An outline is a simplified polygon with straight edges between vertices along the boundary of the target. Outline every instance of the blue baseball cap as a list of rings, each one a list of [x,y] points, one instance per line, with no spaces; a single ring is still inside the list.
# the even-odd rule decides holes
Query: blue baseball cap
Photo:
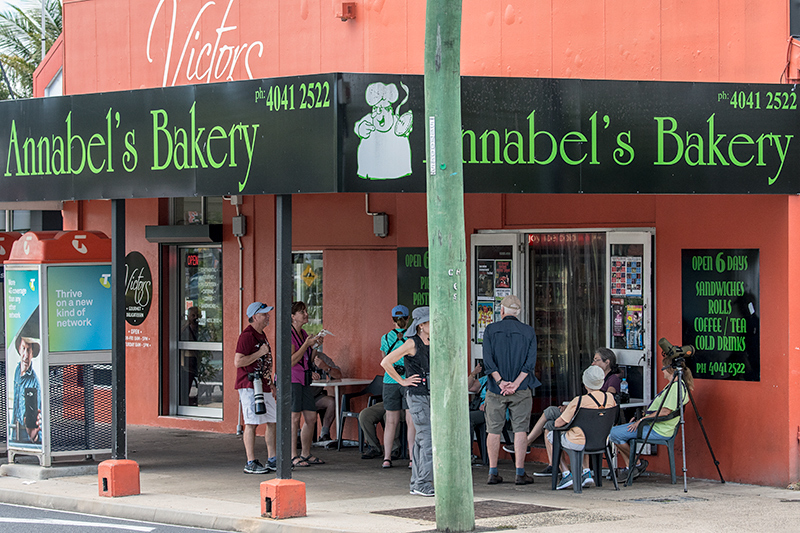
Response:
[[[261,302],[252,302],[248,307],[246,311],[248,318],[252,318],[255,314],[260,313],[266,313],[274,309],[273,307],[268,305]]]
[[[408,308],[402,305],[397,305],[392,309],[391,314],[393,318],[408,317],[409,313]]]

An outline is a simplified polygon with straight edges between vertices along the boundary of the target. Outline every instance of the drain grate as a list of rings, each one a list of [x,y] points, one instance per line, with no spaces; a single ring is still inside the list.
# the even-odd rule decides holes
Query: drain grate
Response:
[[[530,504],[522,504],[510,502],[491,500],[479,501],[474,503],[475,515],[475,519],[491,518],[518,515],[539,513],[564,510],[559,508]],[[386,515],[435,522],[435,506],[428,507],[418,507],[377,511],[373,511],[374,514]]]
[[[664,497],[642,498],[630,500],[630,501],[640,503],[677,503],[696,502],[700,502],[709,501],[705,498],[694,497],[688,496],[680,496],[678,497]]]

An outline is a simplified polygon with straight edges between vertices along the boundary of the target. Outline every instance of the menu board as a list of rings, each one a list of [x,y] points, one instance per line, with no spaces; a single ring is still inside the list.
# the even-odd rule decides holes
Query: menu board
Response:
[[[760,381],[759,266],[759,249],[683,249],[682,254],[682,344],[695,346],[695,355],[687,359],[687,364],[696,378],[748,381]]]
[[[397,286],[398,304],[405,305],[412,313],[414,308],[429,305],[428,264],[429,256],[427,247],[397,248]]]

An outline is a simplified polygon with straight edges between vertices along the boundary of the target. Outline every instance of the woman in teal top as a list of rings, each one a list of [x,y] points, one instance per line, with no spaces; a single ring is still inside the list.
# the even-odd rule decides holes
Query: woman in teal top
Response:
[[[400,421],[403,410],[406,410],[406,421],[408,429],[408,438],[409,446],[414,440],[415,434],[414,427],[407,409],[404,388],[386,372],[383,379],[383,399],[385,411],[384,454],[383,468],[392,468],[391,456],[392,446]],[[407,326],[409,313],[407,307],[398,304],[392,310],[391,315],[396,327],[381,337],[381,348],[382,358],[395,349],[401,346],[405,340],[404,333]],[[402,358],[393,365],[402,377],[404,374],[404,359]]]

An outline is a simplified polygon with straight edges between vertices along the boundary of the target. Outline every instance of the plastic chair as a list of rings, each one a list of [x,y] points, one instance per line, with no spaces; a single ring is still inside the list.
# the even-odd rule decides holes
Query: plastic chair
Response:
[[[680,424],[676,424],[672,437],[666,438],[658,435],[654,432],[650,432],[649,438],[647,438],[647,444],[662,445],[667,447],[670,467],[671,483],[676,484],[677,482],[674,453],[674,443]],[[629,441],[630,446],[629,467],[633,465],[634,456],[637,445],[644,444],[649,430],[649,425],[640,424],[637,430],[637,437]],[[668,415],[654,418],[654,422],[661,422],[670,420],[680,416],[680,411],[676,410]],[[633,476],[629,475],[624,485],[631,486],[633,481]]]
[[[487,465],[489,464],[486,443],[487,435],[485,422],[480,424],[475,425],[474,430],[474,437],[477,443],[482,462],[482,464]]]
[[[355,418],[358,426],[359,436],[359,450],[363,453],[364,438],[360,425],[358,425],[358,417],[360,412],[352,411],[350,407],[350,400],[357,397],[369,394],[368,405],[381,401],[383,388],[383,375],[376,375],[372,382],[360,391],[353,393],[343,393],[341,396],[341,404],[339,416],[339,424],[337,436],[338,441],[337,446],[337,450],[341,450],[343,438],[342,439],[344,424],[348,418]]]
[[[558,477],[560,471],[559,464],[562,448],[561,443],[561,435],[570,428],[576,427],[582,430],[586,438],[585,450],[579,451],[565,449],[570,458],[570,466],[573,479],[573,492],[582,493],[581,478],[583,467],[583,454],[590,454],[590,464],[592,468],[594,481],[598,487],[602,486],[602,459],[604,455],[609,465],[611,476],[616,491],[619,487],[611,459],[612,455],[608,437],[611,429],[615,424],[619,411],[619,405],[611,407],[602,409],[579,408],[570,424],[556,429],[553,433],[552,476],[552,490],[556,489]]]

